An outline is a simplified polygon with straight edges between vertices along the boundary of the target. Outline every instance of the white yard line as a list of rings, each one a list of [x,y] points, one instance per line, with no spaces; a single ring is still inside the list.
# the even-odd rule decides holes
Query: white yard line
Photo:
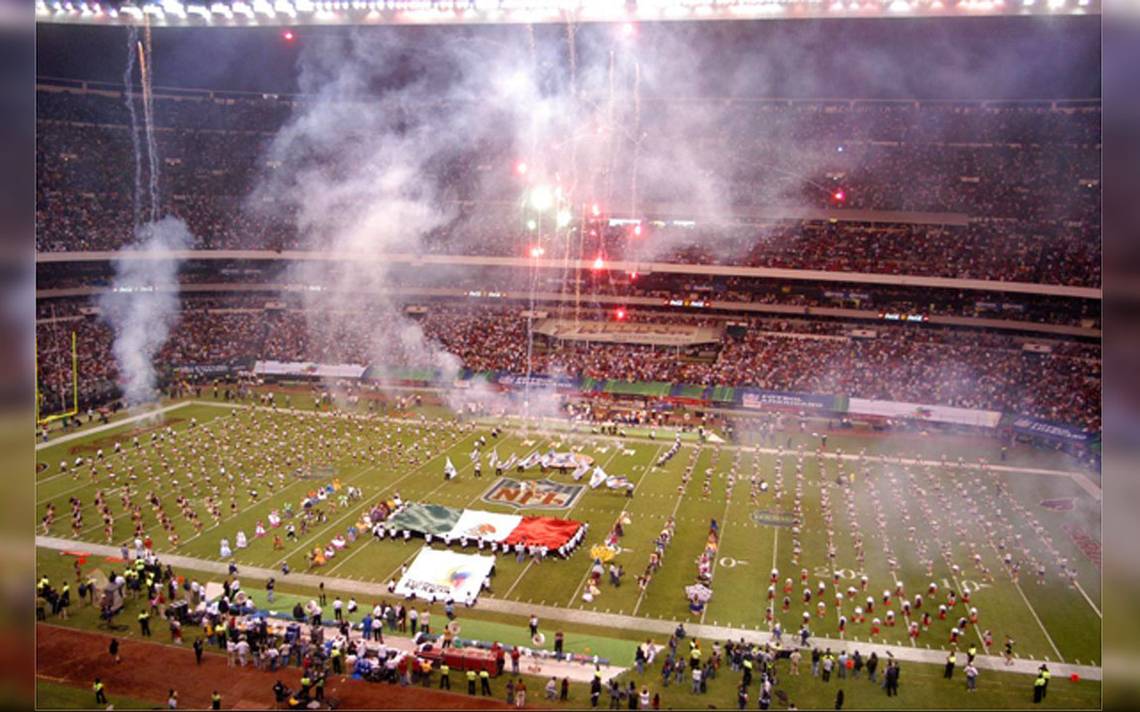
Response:
[[[709,583],[710,588],[717,569],[719,565],[720,556],[720,552],[723,548],[724,536],[727,530],[727,517],[731,502],[731,497],[727,497],[725,507],[721,517],[718,531],[717,552],[718,555],[714,561],[710,570]],[[699,623],[704,624],[709,607],[706,602]]]
[[[1077,589],[1082,595],[1099,618],[1103,619],[1102,613],[1078,582],[1074,580],[1074,584]]]
[[[367,539],[351,553],[327,571],[326,574],[330,575],[354,556],[376,540],[376,537],[369,533]],[[416,499],[427,500],[450,481],[446,479],[428,493]],[[456,473],[460,473],[468,467],[473,467],[474,462],[469,462],[458,468]],[[401,570],[398,566],[393,573],[380,581],[386,582],[393,576],[395,572]],[[401,565],[402,566],[412,559],[418,552],[418,551],[407,558]],[[418,469],[426,468],[426,463]],[[453,448],[448,448],[445,453],[451,450]]]
[[[185,407],[191,404],[191,400],[178,403],[142,413],[119,420],[72,433],[52,438],[46,442],[36,443],[35,450],[39,451],[59,444],[86,437],[90,435],[120,427],[137,421],[150,418]]]
[[[535,560],[532,558],[516,578],[515,580],[503,595],[504,599],[509,598],[510,595],[532,566]],[[612,453],[602,467],[603,471],[621,451],[622,448],[619,447],[614,449],[613,455]],[[562,518],[567,518],[572,510],[580,504],[586,498],[582,495],[571,508],[564,513]],[[644,473],[642,477],[638,482],[638,485],[635,485],[635,492],[637,487],[644,478]],[[650,466],[652,466],[652,460]]]
[[[674,507],[669,517],[675,517],[678,510],[687,493],[687,484],[683,490],[678,496]],[[649,586],[646,586],[641,592],[631,615],[635,617],[643,601]],[[694,460],[694,468],[697,460],[699,460],[700,454],[699,449]]]
[[[159,447],[161,442],[140,441],[140,448],[126,446],[118,453],[113,452],[105,456],[101,464],[105,464],[128,458],[131,454],[146,455],[148,450],[152,450]],[[91,480],[89,474],[85,483],[37,501],[37,505],[42,504],[56,498],[62,497],[89,486],[98,483],[98,480]],[[43,485],[69,475],[77,480],[82,478],[82,473],[77,476],[77,468],[43,478],[36,481],[36,489]],[[216,417],[197,426],[201,429],[207,429],[222,421]],[[176,429],[184,435],[189,432],[189,423],[184,427]],[[92,430],[82,433],[77,433],[72,435],[86,435],[96,431]],[[116,428],[127,421],[121,421],[113,424]],[[98,426],[103,429],[108,426]],[[59,443],[47,443],[50,445]]]
[[[642,474],[634,488],[634,498],[636,498],[637,491],[646,479],[652,469],[655,465],[660,452],[665,446],[661,445],[650,462],[644,469]],[[571,606],[576,600],[585,583],[589,578],[592,567],[592,561],[591,564],[575,589],[569,601],[566,605]]]
[[[430,458],[421,466],[409,472],[382,488],[377,494],[390,490],[408,478],[418,473],[441,456],[445,456],[449,451],[465,441],[475,436],[477,432],[472,432],[434,456]],[[294,553],[298,550],[302,551],[306,549],[308,545],[318,537],[335,530],[335,526],[349,517],[358,513],[360,507],[353,507],[343,516],[316,532],[302,543],[299,543]],[[277,568],[293,554],[288,554],[274,563],[272,568]]]
[[[973,628],[984,651],[989,655],[989,648],[985,643],[984,639],[978,625],[972,622],[971,627]],[[957,591],[962,592],[966,591],[965,587],[960,582],[956,575],[951,570],[951,579],[954,581]]]
[[[660,619],[644,618],[534,604],[533,609],[541,618],[554,621],[565,621],[639,632],[651,632],[667,636],[673,631],[674,623]],[[692,636],[717,640],[735,640],[739,638],[758,643],[770,642],[770,634],[748,629],[694,624],[688,627]],[[879,652],[891,651],[899,660],[940,664],[944,663],[944,652],[885,644],[872,644]],[[975,664],[984,669],[1035,676],[1039,660],[1019,657],[1012,668],[1005,666],[1001,656],[979,656]],[[118,555],[118,548],[58,538],[36,536],[36,546],[56,550],[84,549],[102,555]],[[172,555],[165,561],[178,569],[183,568],[215,573],[220,577],[226,576],[225,564],[206,559]],[[1075,665],[1063,663],[1054,666],[1054,676],[1063,677],[1075,672],[1085,679],[1102,680],[1102,668],[1090,665]],[[334,589],[366,596],[371,595],[375,584],[347,579],[332,579],[324,581]],[[518,603],[497,598],[481,597],[478,608],[485,611],[517,615]],[[279,575],[276,570],[247,566],[243,570],[243,579],[265,580]],[[315,588],[323,579],[313,575],[297,573],[289,577],[295,584]],[[844,641],[813,636],[817,645],[841,648]]]
[[[232,515],[224,518],[216,524],[208,528],[204,528],[201,533],[197,533],[185,540],[180,542],[180,546],[188,543],[204,535],[209,532],[222,526],[236,515]],[[274,496],[279,496],[298,484],[305,482],[305,480],[296,480],[271,494]],[[101,529],[104,526],[101,520],[98,523],[94,524],[80,531],[81,537],[87,533]],[[357,481],[365,473],[375,469],[378,465],[365,469],[358,473],[351,479],[347,481],[349,483]],[[112,518],[112,524],[131,514],[129,509]],[[171,494],[160,496],[160,500],[165,505],[170,503],[169,498]],[[220,422],[217,418],[198,427],[207,428],[212,424]],[[114,492],[122,488],[118,485],[115,489],[107,491],[109,496]],[[125,449],[121,455],[125,457],[127,453]],[[269,500],[267,497],[262,503]],[[157,517],[152,512],[152,517]],[[246,463],[239,463],[240,466]],[[155,444],[150,447],[156,447]]]
[[[1042,622],[1034,608],[1025,595],[1018,582],[1013,581],[1014,586],[1020,595],[1039,626],[1042,632],[1057,656],[1058,660],[1063,663],[1066,662]]]

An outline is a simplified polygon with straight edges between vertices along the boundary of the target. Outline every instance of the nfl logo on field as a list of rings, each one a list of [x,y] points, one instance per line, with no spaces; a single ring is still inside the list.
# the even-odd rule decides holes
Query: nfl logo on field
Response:
[[[540,509],[569,509],[579,497],[584,489],[583,485],[564,484],[545,479],[536,481],[520,481],[505,477],[497,482],[481,497],[482,501],[492,504],[506,505],[517,508]]]

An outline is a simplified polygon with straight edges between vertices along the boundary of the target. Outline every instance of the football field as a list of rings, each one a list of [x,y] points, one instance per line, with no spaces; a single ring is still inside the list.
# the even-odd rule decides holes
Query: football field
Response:
[[[689,432],[675,456],[657,465],[674,440],[671,432],[632,431],[623,438],[552,425],[524,429],[517,423],[459,421],[436,410],[380,415],[289,411],[196,402],[169,409],[159,417],[123,423],[42,446],[37,453],[37,522],[54,503],[53,536],[119,546],[134,539],[138,520],[158,551],[221,561],[220,543],[244,531],[249,545],[234,552],[237,564],[314,573],[324,577],[377,583],[376,596],[424,546],[421,538],[405,542],[362,535],[319,568],[311,569],[307,554],[347,531],[374,503],[397,493],[406,502],[575,519],[590,525],[585,541],[569,558],[534,561],[499,555],[490,596],[519,603],[519,615],[531,604],[761,631],[778,622],[786,633],[796,633],[805,617],[814,636],[840,638],[839,617],[846,617],[846,640],[948,649],[951,628],[977,608],[977,623],[968,625],[960,646],[979,645],[989,629],[998,655],[1008,634],[1018,657],[1100,665],[1099,493],[1071,459],[1018,445],[1003,463],[988,441],[913,435],[888,438],[831,435],[824,450],[811,432],[780,433],[775,439],[737,444],[701,442]],[[633,497],[553,471],[505,472],[501,482],[485,460],[492,448],[503,458],[553,451],[585,454],[610,475],[628,477]],[[317,506],[321,516],[275,549],[269,514],[301,509],[302,498],[335,479],[339,490]],[[615,561],[626,570],[620,587],[603,580],[587,600],[591,553],[620,518],[626,522]],[[495,492],[546,479],[574,495],[554,497],[546,508],[516,508]],[[695,582],[713,519],[719,536],[711,561],[711,599],[702,611],[692,612],[683,588]],[[657,571],[643,588],[637,583],[669,518],[676,524]],[[478,438],[484,438],[482,477],[476,479],[471,453]],[[112,519],[110,536],[94,501],[101,490]],[[952,590],[958,599],[941,620],[938,608]],[[82,521],[74,524],[68,498],[77,498]],[[444,480],[446,459],[454,463],[459,477]],[[164,530],[152,498],[170,520]],[[917,638],[908,634],[908,622],[919,622]],[[1016,578],[1004,558],[1020,564]],[[75,459],[96,458],[94,469]],[[259,521],[268,534],[254,536]]]

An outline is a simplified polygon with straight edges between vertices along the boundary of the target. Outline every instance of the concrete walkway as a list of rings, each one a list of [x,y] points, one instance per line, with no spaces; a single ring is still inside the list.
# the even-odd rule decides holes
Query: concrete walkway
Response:
[[[517,602],[487,597],[479,597],[476,609],[520,616],[535,614],[543,621],[560,621],[592,626],[643,632],[667,638],[674,630],[678,622]],[[875,650],[882,657],[889,655],[901,661],[944,664],[946,651],[906,646],[827,638],[813,636],[811,640],[813,646],[835,650],[858,649],[865,655]],[[371,597],[386,594],[386,588],[379,583],[301,573],[289,573],[287,581],[315,589],[322,581],[329,588]],[[720,640],[744,640],[763,644],[771,640],[770,632],[686,622],[686,632],[693,637]],[[119,556],[121,551],[117,547],[37,535],[36,546],[56,550],[86,551],[101,556]],[[1002,657],[995,655],[977,655],[975,663],[978,668],[1034,675],[1042,660],[1015,657],[1012,665],[1006,665]],[[162,562],[176,568],[183,568],[216,573],[224,578],[228,573],[227,563],[171,554],[161,554]],[[1055,677],[1068,677],[1075,672],[1083,679],[1102,680],[1102,669],[1098,666],[1068,664],[1049,661],[1049,668]],[[239,577],[265,581],[270,577],[283,578],[278,570],[241,565]],[[785,641],[795,637],[785,634]]]

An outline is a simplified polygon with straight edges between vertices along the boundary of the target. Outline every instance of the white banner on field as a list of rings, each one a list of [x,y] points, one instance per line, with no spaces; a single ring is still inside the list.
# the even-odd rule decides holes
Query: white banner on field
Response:
[[[259,375],[266,375],[308,377],[361,379],[365,372],[366,366],[354,364],[321,364],[310,362],[255,361],[254,372]]]
[[[453,540],[463,537],[474,539],[481,537],[485,540],[491,542],[502,542],[519,526],[522,520],[522,515],[465,509],[449,534]]]
[[[473,599],[477,597],[494,564],[494,556],[462,554],[447,550],[435,550],[425,545],[396,586],[395,595],[400,596],[415,595],[418,599],[433,600],[445,600],[449,598],[462,602],[469,596]]]
[[[856,415],[868,415],[895,418],[908,418],[933,422],[948,423],[993,428],[997,427],[1001,418],[1001,412],[932,405],[864,399],[851,397],[848,402],[848,413]]]

